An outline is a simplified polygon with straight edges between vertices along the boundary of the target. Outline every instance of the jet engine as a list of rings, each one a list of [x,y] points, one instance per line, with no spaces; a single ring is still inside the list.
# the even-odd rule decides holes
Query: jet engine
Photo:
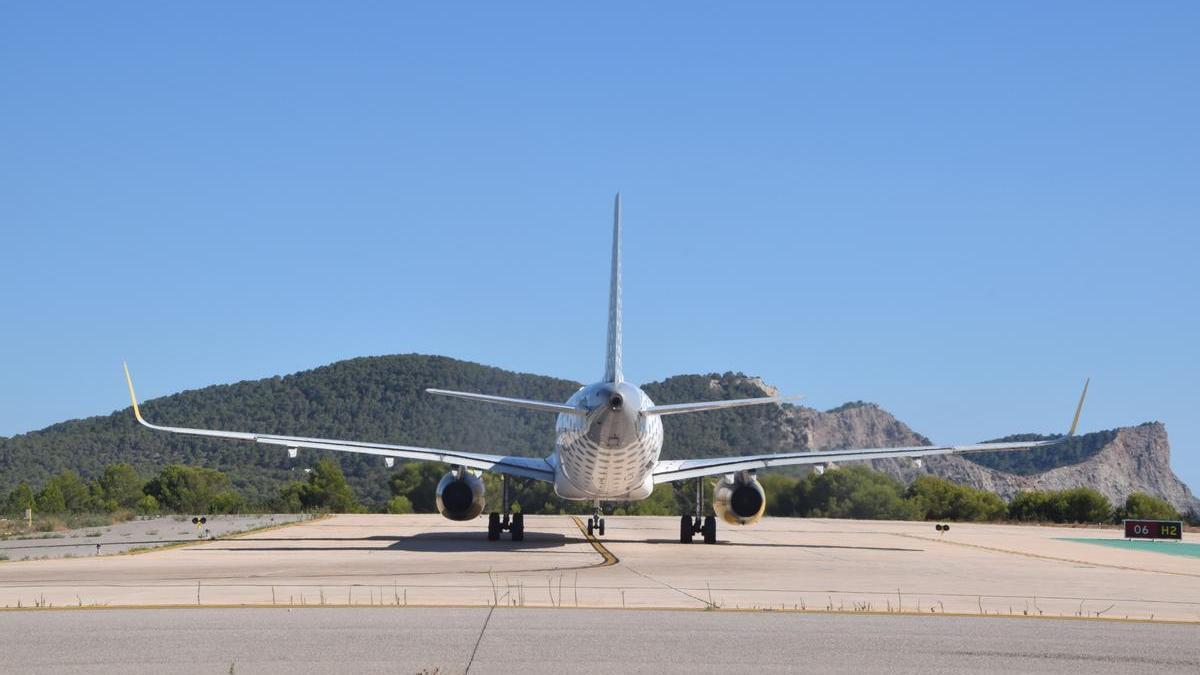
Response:
[[[717,484],[714,491],[713,504],[715,513],[728,523],[736,525],[754,524],[762,518],[766,505],[765,492],[753,473],[743,471],[738,473],[724,476]]]
[[[448,473],[439,481],[436,491],[436,504],[439,511],[446,518],[456,521],[472,520],[481,514],[485,507],[485,486],[480,477],[460,467]]]

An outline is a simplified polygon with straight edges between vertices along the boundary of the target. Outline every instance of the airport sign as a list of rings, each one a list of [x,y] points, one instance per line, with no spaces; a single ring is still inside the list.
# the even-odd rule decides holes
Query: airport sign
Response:
[[[1182,540],[1183,523],[1180,521],[1128,519],[1123,521],[1126,539],[1161,539]]]

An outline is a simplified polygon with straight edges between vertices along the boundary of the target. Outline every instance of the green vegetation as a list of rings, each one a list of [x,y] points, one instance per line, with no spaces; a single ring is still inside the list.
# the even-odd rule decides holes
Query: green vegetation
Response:
[[[1181,518],[1180,514],[1165,500],[1140,492],[1134,492],[1127,497],[1124,507],[1117,516],[1117,520],[1126,519],[1177,520]]]
[[[1057,491],[1024,491],[1015,496],[1009,505],[1009,519],[1020,521],[1046,521],[1060,523],[1088,523],[1111,522],[1116,518],[1110,502],[1106,497],[1094,489],[1082,487]]]
[[[378,457],[302,450],[298,460],[290,460],[282,449],[229,440],[185,437],[141,429],[128,408],[110,415],[62,423],[34,432],[0,440],[0,489],[3,511],[16,517],[28,508],[59,523],[87,512],[106,514],[213,513],[248,511],[347,511],[434,512],[434,490],[447,466],[406,461],[390,471]],[[515,373],[437,356],[404,355],[354,359],[287,376],[204,388],[146,402],[142,407],[147,418],[178,425],[412,444],[480,452],[545,456],[552,449],[554,416],[427,395],[425,387],[469,390],[524,398],[564,400],[580,386],[572,381]],[[1005,509],[996,496],[932,478],[922,478],[909,487],[862,467],[849,466],[820,476],[796,470],[761,475],[771,515],[980,520],[1009,519],[1093,522],[1117,517],[1097,493],[1027,493]],[[756,453],[794,446],[796,438],[785,407],[757,406],[671,418],[665,426],[664,459]],[[659,404],[760,396],[759,386],[738,373],[676,376],[643,388]],[[1084,460],[1112,439],[1112,431],[1072,439],[1047,451],[970,455],[969,459],[1005,471],[1026,474]],[[588,513],[589,503],[560,501],[545,482],[512,480],[512,508],[529,513]],[[674,514],[690,512],[694,483],[659,486],[649,500],[615,507],[617,513]],[[1132,496],[1120,513],[1164,514],[1163,504]],[[490,509],[500,509],[500,478],[484,475]],[[843,411],[872,404],[851,402],[833,410]]]
[[[285,505],[285,510],[292,512],[304,511],[309,512],[317,511],[339,513],[352,513],[366,510],[357,502],[340,466],[330,458],[321,458],[310,474],[306,483],[294,482],[282,488],[281,503]]]
[[[999,496],[993,493],[961,485],[933,476],[919,476],[907,489],[906,496],[928,520],[993,521],[1004,519],[1007,513],[1007,505]]]
[[[147,418],[177,425],[422,445],[480,452],[543,456],[552,451],[554,416],[428,395],[425,387],[468,390],[525,398],[565,401],[579,386],[578,382],[511,372],[438,356],[399,355],[353,359],[287,376],[203,388],[145,402],[141,407]],[[298,486],[309,483],[304,469],[315,469],[323,458],[335,458],[358,501],[375,511],[409,508],[393,498],[403,494],[417,513],[433,508],[431,478],[445,472],[445,466],[410,470],[409,489],[398,489],[394,476],[377,457],[302,450],[298,460],[289,460],[283,449],[230,440],[187,437],[150,431],[137,425],[128,407],[111,415],[61,423],[42,430],[0,440],[0,494],[9,494],[22,483],[47,487],[52,478],[59,477],[39,507],[31,489],[15,497],[28,507],[75,511],[84,481],[101,482],[102,505],[89,485],[89,497],[97,510],[127,509],[146,514],[190,508],[209,501],[209,511],[225,511],[272,506],[282,510],[330,507],[313,493],[304,498]],[[664,459],[748,454],[793,447],[796,439],[783,407],[757,406],[671,418],[665,426]],[[761,396],[762,389],[739,373],[677,376],[643,386],[656,403],[670,403]],[[1025,474],[1081,461],[1108,442],[1112,436],[1092,433],[1046,451],[973,455],[969,458],[989,467]],[[144,491],[137,476],[157,475],[170,465],[203,467],[222,473],[228,481],[209,493],[212,474],[182,474],[172,477],[186,484],[163,485],[166,494]],[[544,485],[519,483],[513,499],[528,511],[575,511],[575,505],[559,502]],[[843,411],[872,404],[852,401],[831,411]],[[10,514],[26,508],[15,503],[3,505]],[[489,496],[499,494],[498,482],[488,482]]]
[[[1140,492],[1129,495],[1122,508],[1114,509],[1106,497],[1091,488],[1021,492],[1007,505],[997,495],[932,476],[921,476],[907,486],[883,473],[858,465],[818,473],[812,472],[800,478],[770,472],[759,477],[767,497],[767,515],[867,519],[963,521],[1025,521],[1071,523],[1115,522],[1123,518],[1177,519],[1179,515],[1166,501]],[[17,484],[4,501],[6,515],[18,519],[31,503],[38,517],[35,530],[94,527],[139,514],[175,513],[182,514],[236,513],[248,507],[258,511],[355,513],[369,510],[359,502],[337,461],[322,457],[303,481],[289,482],[268,502],[252,503],[230,487],[230,478],[218,470],[171,464],[147,481],[126,464],[109,465],[88,485],[71,471],[52,476],[36,494],[27,483]],[[393,513],[436,513],[435,489],[447,468],[436,463],[405,462],[389,475],[390,498],[377,510]],[[550,484],[516,478],[510,483],[513,510],[528,513],[589,514],[590,503],[564,501],[554,496]],[[680,483],[659,485],[647,500],[613,505],[614,515],[675,515],[690,512],[695,499],[693,480]],[[500,510],[501,478],[484,474],[489,510]],[[712,480],[706,480],[706,490],[711,491]]]
[[[1077,464],[1086,460],[1097,453],[1117,436],[1115,429],[1065,439],[1061,442],[1050,447],[1032,449],[1020,452],[1008,452],[976,453],[964,455],[965,459],[996,470],[1021,475],[1032,475],[1063,466]],[[1057,435],[1018,434],[986,442],[1007,442],[1049,440],[1062,437]]]

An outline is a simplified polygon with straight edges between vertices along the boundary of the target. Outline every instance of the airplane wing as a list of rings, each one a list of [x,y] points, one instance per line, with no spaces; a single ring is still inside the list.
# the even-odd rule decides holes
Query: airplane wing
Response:
[[[448,464],[521,477],[554,482],[554,469],[545,459],[472,453],[412,446],[277,435],[164,426],[149,423],[141,415],[129,370],[126,364],[125,371],[135,417],[140,424],[150,429],[187,435],[242,440],[271,445],[285,446],[291,452],[303,448],[373,455],[382,457],[434,461]]]
[[[806,451],[734,457],[661,461],[655,468],[653,478],[655,484],[677,481],[692,478],[780,466],[799,465],[822,465],[834,462],[858,461],[901,457],[916,458],[928,456],[1021,450],[1058,444],[1075,433],[1090,380],[1085,385],[1077,406],[1072,424],[1066,436],[1050,440],[1034,441],[985,443],[961,445],[938,445],[884,448],[851,449],[810,452]]]

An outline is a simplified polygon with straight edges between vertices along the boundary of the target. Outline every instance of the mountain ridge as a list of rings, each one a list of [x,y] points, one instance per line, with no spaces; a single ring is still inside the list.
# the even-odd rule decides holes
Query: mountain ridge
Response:
[[[511,371],[437,355],[406,354],[348,359],[291,374],[187,390],[141,403],[148,420],[172,425],[412,444],[469,451],[544,456],[552,451],[554,416],[428,396],[426,386],[547,400],[564,400],[581,385],[568,380]],[[271,498],[304,467],[326,453],[302,451],[299,462],[289,461],[284,451],[248,443],[159,434],[137,426],[128,407],[109,414],[59,422],[39,430],[0,439],[0,490],[9,490],[22,479],[36,485],[62,469],[72,469],[90,479],[108,462],[129,461],[146,474],[174,462],[197,464],[228,472],[235,486],[253,499]],[[873,466],[907,482],[925,472],[990,489],[1009,499],[1017,490],[1035,487],[1069,487],[1090,482],[1116,502],[1135,489],[1158,494],[1183,511],[1200,506],[1189,490],[1169,469],[1169,444],[1163,424],[1151,423],[1072,438],[1070,464],[1054,465],[1055,455],[1035,456],[1026,475],[1002,470],[1005,457],[931,457],[918,465],[910,460],[876,460]],[[674,417],[665,424],[664,459],[852,447],[880,447],[925,444],[930,441],[876,404],[855,401],[824,411],[797,405],[761,406]],[[678,375],[643,387],[658,404],[770,395],[778,392],[761,379],[731,372],[722,374]],[[377,504],[387,500],[387,472],[379,458],[335,453],[363,500]]]

